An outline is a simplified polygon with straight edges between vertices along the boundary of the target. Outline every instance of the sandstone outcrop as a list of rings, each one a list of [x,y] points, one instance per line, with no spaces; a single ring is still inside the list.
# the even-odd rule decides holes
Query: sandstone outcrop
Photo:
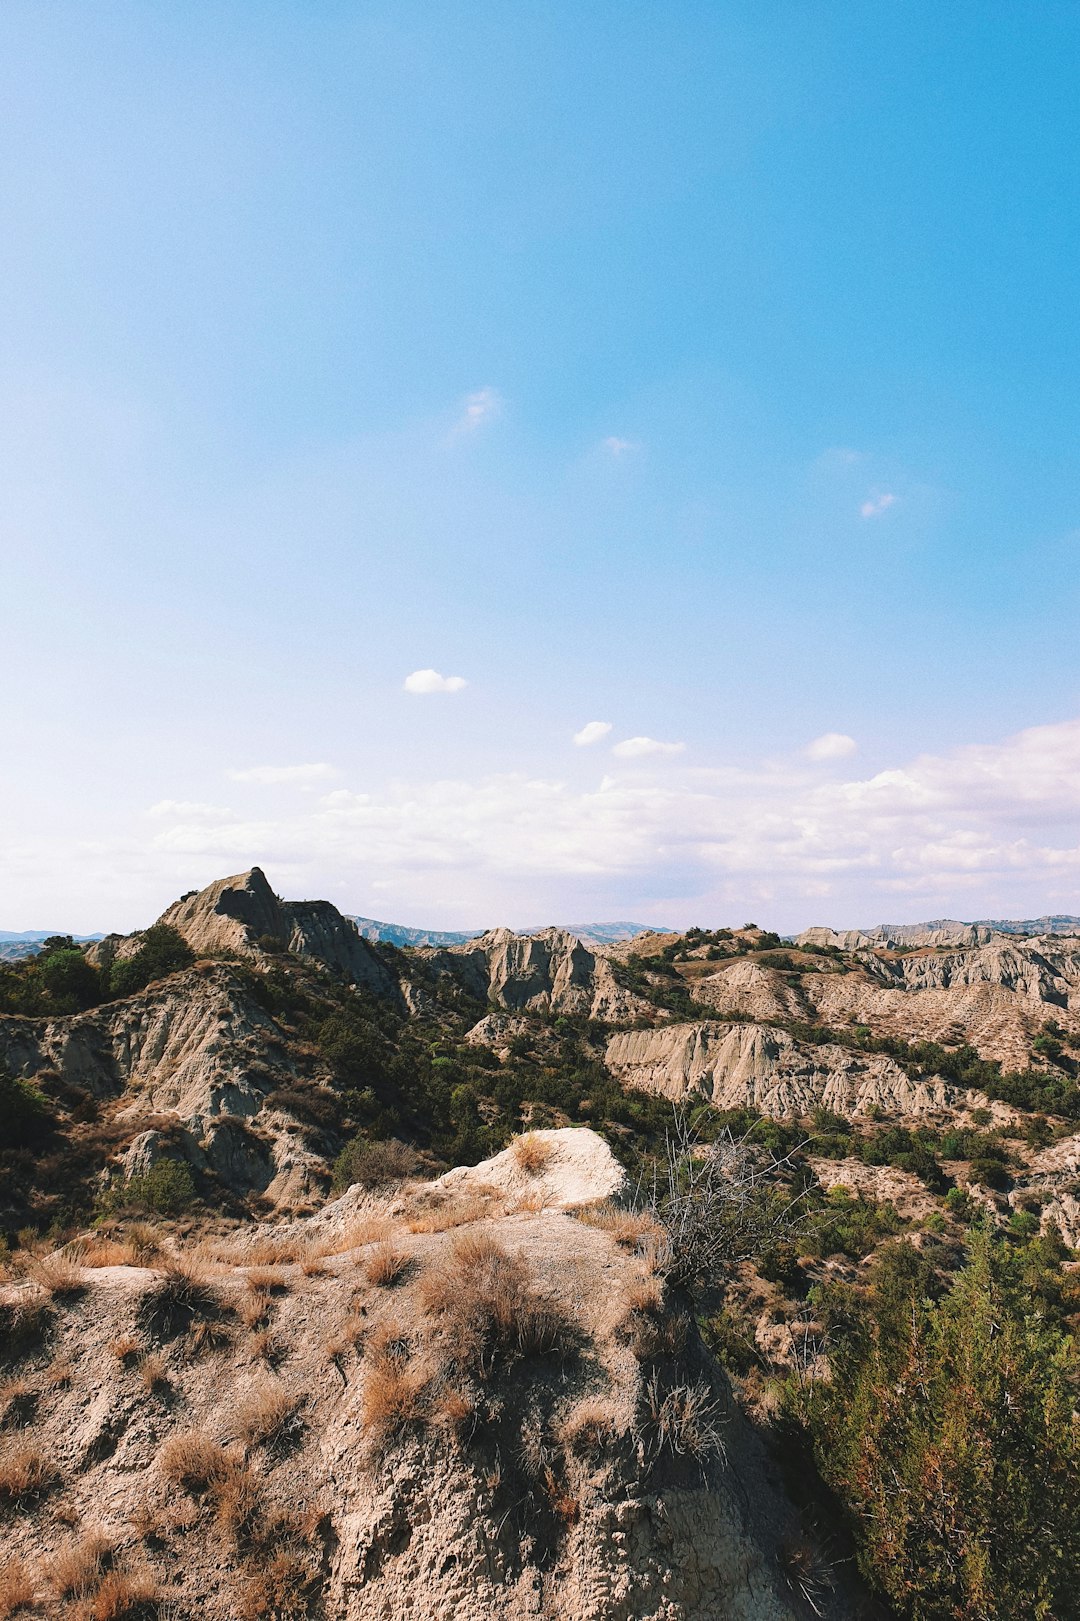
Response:
[[[590,950],[580,939],[556,927],[530,935],[517,935],[506,929],[493,930],[469,942],[443,951],[420,952],[420,956],[435,969],[452,974],[474,998],[511,1012],[534,1011],[582,1015],[613,1024],[653,1014],[652,1006],[619,984],[606,954]]]
[[[175,1613],[222,1621],[260,1614],[327,1616],[335,1621],[543,1621],[794,1621],[803,1613],[785,1579],[781,1554],[802,1535],[796,1513],[771,1484],[760,1448],[648,1259],[557,1209],[506,1211],[433,1231],[413,1219],[406,1204],[375,1206],[334,1241],[319,1240],[319,1223],[264,1230],[261,1250],[204,1247],[179,1274],[165,1254],[120,1263],[88,1246],[79,1285],[48,1301],[34,1281],[0,1288],[0,1311],[9,1323],[40,1307],[34,1334],[5,1344],[7,1371],[19,1374],[21,1445],[50,1460],[47,1484],[19,1504],[5,1527],[5,1558],[22,1557],[30,1586],[45,1595],[58,1559],[88,1535],[110,1550],[109,1560]],[[480,1256],[498,1266],[517,1313],[543,1312],[546,1338],[496,1337],[480,1360],[469,1349],[470,1316],[456,1307],[455,1279],[485,1307]],[[655,1359],[634,1336],[643,1297],[674,1348]],[[692,1395],[698,1416],[673,1432],[655,1421],[658,1400],[675,1410]],[[852,1612],[831,1592],[814,1612],[841,1621]],[[395,1255],[394,1286],[384,1283],[387,1254]],[[490,1183],[500,1176],[495,1163],[477,1169]]]
[[[376,994],[396,994],[397,981],[351,920],[327,901],[282,901],[276,896],[260,868],[254,867],[245,873],[217,881],[201,891],[173,903],[157,921],[175,928],[198,955],[230,951],[242,956],[258,956],[262,939],[278,942],[280,946],[319,963]]]
[[[606,1065],[625,1086],[662,1095],[676,1102],[700,1096],[721,1110],[749,1106],[774,1117],[803,1117],[821,1105],[850,1118],[875,1110],[891,1115],[924,1116],[951,1110],[967,1096],[938,1079],[915,1082],[888,1056],[859,1054],[838,1046],[800,1044],[788,1032],[776,1027],[718,1021],[666,1026],[660,1029],[620,1032],[608,1039]]]

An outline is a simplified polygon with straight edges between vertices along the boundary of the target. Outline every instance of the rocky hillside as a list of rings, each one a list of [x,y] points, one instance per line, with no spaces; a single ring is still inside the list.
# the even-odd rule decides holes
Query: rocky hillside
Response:
[[[559,1615],[565,1621],[761,1621],[850,1612],[836,1595],[810,1609],[791,1552],[802,1534],[795,1511],[769,1483],[760,1446],[732,1408],[726,1382],[665,1278],[649,1222],[617,1215],[610,1204],[625,1176],[593,1132],[548,1131],[523,1138],[492,1162],[378,1199],[354,1190],[310,1219],[184,1250],[142,1228],[122,1243],[93,1240],[35,1261],[0,1293],[6,1382],[0,1388],[0,1507],[6,1515],[0,1611],[53,1616],[331,1617],[339,1621],[409,1615],[477,1621]]]
[[[401,949],[364,938],[328,901],[282,901],[258,868],[184,896],[144,931],[90,945],[53,938],[35,958],[0,966],[0,1509],[12,1557],[0,1568],[0,1615],[326,1617],[847,1615],[855,1559],[896,1615],[978,1615],[956,1598],[913,1609],[887,1503],[889,1441],[850,1428],[881,1408],[901,1374],[865,1349],[895,1341],[883,1322],[906,1288],[945,1391],[965,1374],[932,1313],[972,1315],[969,1296],[1012,1325],[1006,1336],[1014,1411],[1065,1412],[1037,1371],[1067,1368],[1080,1321],[1080,940],[1018,933],[904,940],[808,936],[793,945],[755,927],[648,934],[607,945],[558,928]],[[957,1433],[906,1438],[929,1470]],[[943,1526],[911,1518],[911,1549],[938,1548]],[[1053,1476],[1080,1485],[1059,1428]],[[881,1460],[882,1496],[851,1457]],[[1003,1525],[1022,1515],[1008,1491],[992,1514]],[[1064,1574],[1045,1577],[1051,1595],[1070,1590]],[[682,1195],[711,1175],[694,1210]]]

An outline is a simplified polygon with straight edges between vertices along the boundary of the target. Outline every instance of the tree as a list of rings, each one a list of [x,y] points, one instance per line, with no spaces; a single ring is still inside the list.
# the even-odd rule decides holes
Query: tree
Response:
[[[112,964],[109,977],[110,989],[115,996],[128,996],[140,990],[153,981],[190,966],[195,961],[194,954],[178,931],[169,925],[157,924],[145,931],[139,949],[133,956]]]

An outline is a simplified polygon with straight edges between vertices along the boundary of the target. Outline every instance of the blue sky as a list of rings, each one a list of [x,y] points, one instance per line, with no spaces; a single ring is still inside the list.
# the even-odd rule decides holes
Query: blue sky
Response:
[[[434,925],[616,916],[675,922],[843,923],[1080,909],[1079,328],[1080,14],[1073,4],[543,4],[40,4],[9,0],[0,13],[0,535],[4,680],[0,692],[0,925],[89,929],[143,924],[181,890],[259,861],[283,893],[327,895],[349,910]],[[463,678],[457,691],[407,691],[406,677],[423,669]],[[612,730],[575,745],[591,720]]]

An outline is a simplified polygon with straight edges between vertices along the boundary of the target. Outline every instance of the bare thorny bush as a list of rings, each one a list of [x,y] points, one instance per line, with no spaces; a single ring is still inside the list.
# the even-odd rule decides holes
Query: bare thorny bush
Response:
[[[635,1208],[649,1216],[661,1235],[655,1263],[673,1282],[697,1293],[710,1290],[742,1263],[761,1256],[795,1232],[804,1193],[792,1192],[788,1183],[797,1149],[781,1157],[753,1142],[749,1134],[737,1136],[726,1127],[714,1141],[705,1141],[685,1113],[676,1109],[665,1137],[664,1152],[639,1179],[634,1198]]]

